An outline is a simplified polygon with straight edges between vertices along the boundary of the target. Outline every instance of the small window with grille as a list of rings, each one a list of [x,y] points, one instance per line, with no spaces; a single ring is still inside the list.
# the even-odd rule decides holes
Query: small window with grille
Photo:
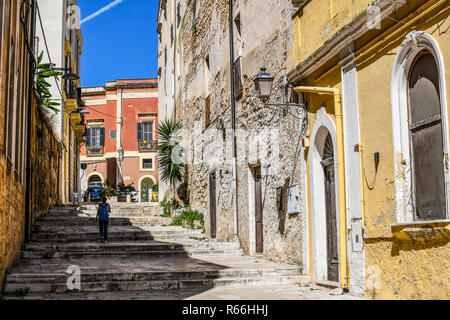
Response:
[[[142,162],[142,169],[146,170],[153,169],[153,159],[143,159]]]

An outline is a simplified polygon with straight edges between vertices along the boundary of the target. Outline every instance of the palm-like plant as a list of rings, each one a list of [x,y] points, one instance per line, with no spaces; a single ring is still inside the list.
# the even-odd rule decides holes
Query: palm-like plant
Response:
[[[184,202],[179,197],[176,186],[177,182],[182,182],[185,165],[178,159],[181,159],[181,152],[180,148],[170,146],[169,140],[172,135],[176,135],[181,130],[182,126],[180,122],[175,121],[168,119],[166,119],[159,124],[158,129],[158,137],[159,141],[158,148],[158,154],[159,168],[161,175],[161,179],[166,182],[170,183],[173,189],[175,200],[179,206],[184,207]]]

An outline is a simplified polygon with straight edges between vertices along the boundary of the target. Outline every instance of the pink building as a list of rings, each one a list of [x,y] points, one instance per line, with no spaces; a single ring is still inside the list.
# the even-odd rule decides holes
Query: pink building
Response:
[[[81,172],[81,187],[83,192],[89,187],[103,183],[108,179],[113,185],[122,182],[126,185],[132,184],[139,193],[139,201],[144,202],[151,201],[151,189],[158,181],[157,148],[158,100],[158,79],[130,79],[107,82],[106,86],[82,88],[82,98],[90,114],[85,116],[87,141],[81,149],[81,164],[87,164],[87,169]]]

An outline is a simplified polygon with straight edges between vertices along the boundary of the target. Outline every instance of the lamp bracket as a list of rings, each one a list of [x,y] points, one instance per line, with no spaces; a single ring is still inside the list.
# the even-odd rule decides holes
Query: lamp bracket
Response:
[[[306,105],[304,104],[286,103],[265,103],[265,106],[282,107],[291,107],[306,108]]]

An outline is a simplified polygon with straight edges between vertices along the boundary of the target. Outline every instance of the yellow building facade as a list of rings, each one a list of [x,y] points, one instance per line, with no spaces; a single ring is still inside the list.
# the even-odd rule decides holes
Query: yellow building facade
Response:
[[[81,83],[79,79],[74,81],[62,80],[63,92],[63,100],[64,110],[62,122],[62,159],[62,181],[61,198],[63,203],[74,202],[81,198],[80,179],[80,146],[83,142],[83,134],[85,133],[84,122],[79,111],[82,108],[81,91],[76,89],[81,87]],[[76,8],[77,4],[76,0],[65,0],[63,9],[65,19],[73,19],[72,23],[66,24],[64,32],[64,67],[68,69],[72,73],[79,75],[81,74],[81,59],[83,43],[82,33],[80,28],[74,28],[70,29],[69,26],[78,26],[76,22],[80,20],[79,13]]]
[[[448,155],[450,146],[448,109],[450,73],[450,23],[448,2],[439,0],[380,1],[375,5],[369,0],[311,0],[295,1],[298,11],[293,15],[295,68],[289,72],[289,79],[300,102],[306,103],[308,111],[308,129],[302,145],[306,148],[306,184],[308,192],[308,271],[313,281],[338,281],[341,287],[373,299],[450,299],[450,181]]]

